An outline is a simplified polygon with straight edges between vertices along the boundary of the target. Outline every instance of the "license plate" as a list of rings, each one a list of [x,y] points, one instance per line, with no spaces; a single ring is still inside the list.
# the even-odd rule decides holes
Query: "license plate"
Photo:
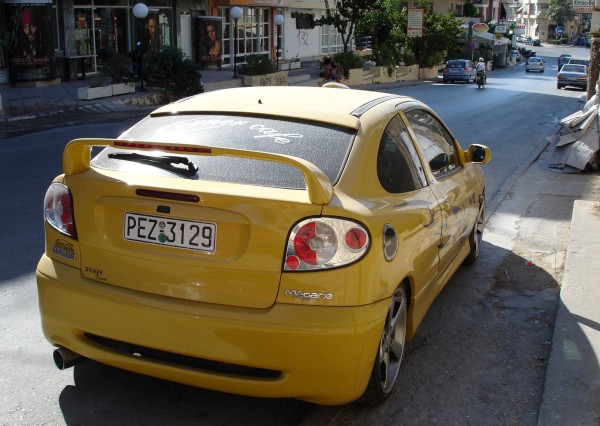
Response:
[[[165,217],[138,214],[125,211],[123,236],[125,240],[141,242],[172,247],[210,252],[214,252],[215,250],[217,225],[214,223],[176,219]]]

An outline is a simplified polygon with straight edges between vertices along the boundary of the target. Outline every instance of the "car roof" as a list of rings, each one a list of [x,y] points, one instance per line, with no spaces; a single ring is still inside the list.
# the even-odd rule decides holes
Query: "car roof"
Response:
[[[373,107],[388,100],[393,99],[400,103],[412,101],[416,102],[413,98],[379,92],[350,89],[340,84],[335,83],[319,87],[287,86],[257,86],[226,89],[208,92],[183,99],[164,106],[152,112],[150,116],[157,116],[179,114],[211,113],[258,115],[265,115],[335,124],[356,129],[359,127],[359,117]]]
[[[542,59],[537,57],[531,57],[527,60],[531,61],[536,62],[542,61]]]

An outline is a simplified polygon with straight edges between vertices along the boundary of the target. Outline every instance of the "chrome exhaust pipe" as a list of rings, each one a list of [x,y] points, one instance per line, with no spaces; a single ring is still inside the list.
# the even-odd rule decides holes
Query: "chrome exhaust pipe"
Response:
[[[63,347],[59,347],[53,351],[53,359],[56,365],[59,370],[63,370],[72,367],[77,364],[85,360],[86,358],[82,356]]]

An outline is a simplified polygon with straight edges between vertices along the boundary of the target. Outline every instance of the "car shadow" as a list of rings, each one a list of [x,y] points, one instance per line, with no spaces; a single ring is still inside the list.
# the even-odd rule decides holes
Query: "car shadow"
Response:
[[[159,425],[189,425],[193,424],[212,425],[242,424],[249,425],[273,425],[298,424],[302,418],[312,405],[298,400],[255,398],[220,393],[153,378],[129,372],[88,360],[73,367],[74,386],[66,386],[60,394],[59,402],[66,425],[142,425],[146,426]]]
[[[397,388],[385,405],[377,407],[368,407],[357,402],[340,407],[330,425],[391,424],[388,419],[407,419],[406,424],[436,424],[537,425],[540,407],[551,390],[558,391],[562,389],[548,389],[546,382],[557,309],[565,309],[559,299],[559,290],[556,277],[534,263],[509,251],[489,243],[484,243],[481,256],[475,265],[461,267],[433,304],[415,336],[407,345]],[[582,355],[579,359],[562,357],[552,368],[559,369],[568,363],[576,364],[575,368],[587,368],[586,375],[592,383],[597,383],[600,377],[597,360],[590,344],[580,326],[587,325],[599,331],[600,323],[586,324],[586,319],[568,315],[572,340],[578,344],[576,351]],[[592,394],[581,399],[581,405],[598,401]],[[311,415],[318,419],[321,408],[317,408]]]

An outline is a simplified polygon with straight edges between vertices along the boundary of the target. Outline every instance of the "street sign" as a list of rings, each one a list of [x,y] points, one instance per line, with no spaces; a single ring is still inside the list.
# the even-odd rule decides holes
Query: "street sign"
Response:
[[[424,9],[408,9],[407,35],[409,37],[422,37],[423,33],[423,17]]]
[[[590,13],[594,12],[595,0],[573,0],[573,9],[575,13]]]
[[[514,34],[517,35],[524,35],[525,33],[526,25],[524,24],[516,24],[514,28]]]
[[[558,34],[562,34],[563,32],[563,27],[561,26],[557,26],[555,29],[555,33]]]
[[[504,25],[496,25],[495,28],[495,33],[498,34],[502,34],[506,33],[506,26]]]

